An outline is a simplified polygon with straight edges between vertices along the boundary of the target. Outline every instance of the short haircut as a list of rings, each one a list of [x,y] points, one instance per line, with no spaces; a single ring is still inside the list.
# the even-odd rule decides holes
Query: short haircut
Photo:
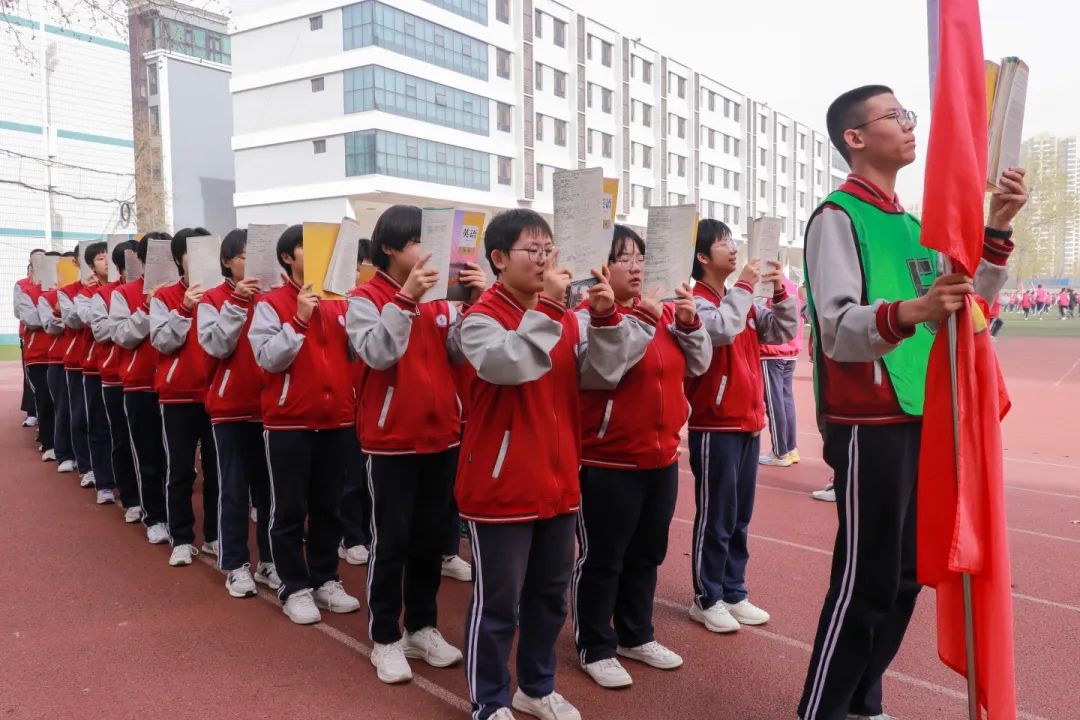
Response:
[[[831,141],[833,145],[850,166],[851,158],[844,137],[845,131],[866,122],[865,102],[870,99],[879,95],[893,93],[892,89],[884,85],[866,85],[847,91],[834,100],[827,109],[826,120],[827,130]]]
[[[230,232],[223,238],[220,250],[220,264],[221,272],[223,277],[235,280],[230,269],[226,267],[224,263],[237,257],[246,250],[247,230],[242,228],[230,230]]]
[[[46,250],[42,248],[35,248],[30,251],[29,255],[32,257],[36,254],[42,253],[46,253]]]
[[[77,253],[74,251],[65,251],[59,256],[64,257],[75,258],[77,261]]]
[[[86,247],[83,258],[87,266],[92,266],[97,256],[99,255],[108,253],[107,243],[102,241],[92,243]]]
[[[284,231],[277,242],[276,251],[278,261],[287,274],[291,274],[290,266],[284,262],[283,256],[287,256],[291,259],[295,258],[295,248],[303,246],[303,224],[297,224],[289,227]]]
[[[553,237],[552,230],[546,220],[538,213],[532,210],[523,208],[516,208],[499,213],[491,220],[484,234],[485,255],[492,271],[497,278],[500,272],[492,260],[493,252],[497,250],[507,254],[523,233],[527,232]]]
[[[141,239],[137,241],[138,245],[136,253],[139,260],[145,264],[147,258],[148,246],[150,240],[166,240],[171,242],[172,237],[169,233],[161,231],[154,231],[145,234]]]
[[[121,272],[126,271],[126,251],[130,250],[137,253],[137,245],[134,241],[128,240],[117,244],[113,249],[111,257],[113,264]]]
[[[631,239],[639,253],[643,256],[645,255],[645,241],[633,230],[625,225],[615,224],[613,238],[608,257],[608,262],[613,263],[624,248],[626,239]]]
[[[196,227],[194,228],[184,228],[176,232],[171,241],[171,251],[174,262],[181,275],[183,274],[182,261],[183,256],[187,253],[187,239],[191,237],[207,236],[211,234],[203,227]]]
[[[385,249],[403,250],[410,241],[420,237],[421,229],[422,210],[418,207],[410,205],[393,205],[381,214],[373,230],[371,240],[371,258],[374,265],[384,271],[388,270],[390,260]]]
[[[699,221],[696,239],[695,252],[692,265],[691,274],[694,280],[700,280],[704,275],[704,269],[697,258],[698,254],[710,255],[712,247],[716,241],[730,239],[732,235],[730,228],[723,222],[713,219],[703,219]]]
[[[45,251],[45,256],[48,257],[61,257],[62,255],[60,252],[56,251]]]
[[[361,238],[358,243],[357,263],[358,265],[366,261],[371,259],[372,253],[372,247],[371,240],[367,238]]]

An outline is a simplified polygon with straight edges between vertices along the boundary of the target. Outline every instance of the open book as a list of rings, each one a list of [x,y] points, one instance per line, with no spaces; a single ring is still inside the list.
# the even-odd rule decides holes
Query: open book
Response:
[[[138,257],[137,252],[129,249],[125,251],[125,277],[127,282],[133,282],[144,277],[144,264]]]
[[[31,265],[34,277],[34,281],[39,285],[43,291],[51,290],[58,287],[58,282],[57,263],[61,258],[39,254],[31,257]]]
[[[76,248],[76,253],[80,271],[79,280],[84,284],[90,280],[94,275],[94,270],[91,264],[86,261],[86,252],[90,245],[94,244],[99,241],[91,240],[84,240],[79,242]]]
[[[245,278],[258,278],[261,292],[266,292],[281,285],[284,271],[278,261],[276,251],[278,240],[288,226],[283,224],[249,224],[245,254]]]
[[[432,253],[428,264],[439,271],[438,282],[423,295],[421,303],[437,300],[464,301],[469,299],[471,291],[459,283],[459,277],[467,262],[478,264],[482,249],[481,240],[486,217],[483,213],[447,208],[424,208],[421,225],[421,253]]]
[[[612,221],[617,193],[617,183],[613,186],[611,181],[605,181],[601,167],[576,170],[558,171],[552,174],[555,244],[561,249],[558,263],[571,271],[572,279],[568,302],[572,308],[580,301],[588,287],[596,283],[589,270],[599,267],[607,258],[614,229]]]
[[[113,251],[118,245],[131,239],[133,236],[126,234],[110,234],[107,238],[108,270],[108,282],[117,282],[120,278],[120,271],[113,261]]]
[[[156,287],[169,285],[176,282],[179,278],[179,273],[172,256],[170,240],[156,238],[148,240],[146,260],[144,272],[144,292],[148,293]]]
[[[63,287],[80,281],[80,270],[73,257],[62,257],[57,259],[56,267],[58,287]]]
[[[187,241],[188,271],[189,285],[197,285],[204,291],[209,290],[219,285],[223,282],[220,259],[222,240],[218,236],[204,236],[190,237]]]
[[[357,222],[344,217],[342,223],[303,223],[304,270],[305,284],[311,286],[311,292],[323,298],[338,299],[345,297],[356,285],[356,262],[361,229]]]
[[[696,205],[652,206],[648,209],[643,291],[647,294],[657,287],[662,289],[662,300],[675,299],[675,289],[690,279],[696,242],[698,216]]]
[[[748,250],[748,260],[755,259],[760,260],[759,271],[762,276],[768,271],[768,261],[780,261],[780,236],[784,227],[784,220],[780,218],[768,217],[762,217],[751,220],[749,229]],[[759,281],[755,287],[754,292],[754,297],[770,298],[774,295],[771,283],[767,284]]]
[[[1029,70],[1027,65],[1017,57],[1005,57],[1000,64],[986,61],[989,148],[987,171],[988,190],[999,193],[1002,189],[998,183],[1005,169],[1019,166],[1022,134]]]

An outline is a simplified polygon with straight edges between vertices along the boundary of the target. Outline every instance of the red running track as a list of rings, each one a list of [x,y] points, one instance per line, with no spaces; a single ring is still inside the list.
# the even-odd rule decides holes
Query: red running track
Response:
[[[207,562],[180,569],[167,566],[168,546],[149,546],[140,526],[125,526],[116,507],[96,507],[91,493],[37,458],[31,431],[18,429],[19,366],[0,365],[0,406],[8,408],[0,450],[8,469],[0,478],[0,524],[6,556],[0,568],[0,718],[466,718],[467,692],[462,668],[435,670],[414,662],[415,682],[394,688],[379,683],[367,659],[366,613],[331,617],[317,627],[298,627],[287,620],[270,594],[243,601],[227,597],[221,574]],[[803,463],[791,469],[762,468],[752,532],[751,597],[774,615],[769,625],[728,636],[714,636],[685,617],[690,598],[689,551],[693,503],[692,480],[685,462],[668,560],[661,569],[656,617],[658,639],[681,652],[687,663],[669,674],[628,663],[636,685],[624,691],[600,690],[577,667],[568,625],[560,644],[559,689],[590,719],[707,718],[711,720],[788,720],[793,719],[828,573],[835,523],[834,507],[806,497],[828,478],[812,419],[810,365],[800,361],[796,381]],[[1018,697],[1022,719],[1075,720],[1080,679],[1080,448],[1074,419],[1080,406],[1080,340],[1005,339],[998,345],[1015,408],[1005,423],[1007,490],[1014,573]],[[963,680],[945,669],[935,655],[933,594],[924,591],[905,642],[886,680],[886,710],[904,720],[966,718]],[[441,626],[450,641],[460,645],[470,587],[447,580],[440,594]],[[362,596],[364,570],[342,565],[345,588]]]

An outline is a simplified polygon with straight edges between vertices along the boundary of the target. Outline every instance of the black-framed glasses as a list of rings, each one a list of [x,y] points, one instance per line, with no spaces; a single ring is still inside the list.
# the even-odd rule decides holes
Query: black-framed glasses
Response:
[[[917,115],[914,111],[906,110],[893,110],[888,113],[855,126],[849,129],[859,129],[879,120],[890,118],[895,120],[901,128],[914,128],[917,124]]]
[[[643,255],[620,254],[614,260],[613,264],[628,267],[636,266],[640,267],[644,267],[645,259]]]
[[[508,252],[525,252],[533,262],[540,263],[544,262],[547,258],[553,254],[555,250],[555,246],[543,247],[534,246],[526,248],[511,248]]]

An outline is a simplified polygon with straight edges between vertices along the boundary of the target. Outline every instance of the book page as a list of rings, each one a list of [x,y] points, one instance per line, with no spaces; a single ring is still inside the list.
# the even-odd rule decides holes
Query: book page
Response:
[[[135,251],[129,249],[125,251],[125,274],[126,282],[133,282],[144,277],[144,265]]]
[[[362,229],[358,223],[350,218],[345,217],[340,224],[324,283],[326,291],[342,297],[346,296],[355,288],[357,256]]]
[[[560,248],[559,264],[569,268],[575,285],[582,284],[591,285],[594,281],[589,270],[599,267],[606,259],[610,246],[610,239],[605,246],[604,217],[611,211],[604,208],[604,186],[603,171],[600,167],[586,169],[554,172],[552,176],[553,191],[555,244]]]
[[[452,208],[424,208],[422,212],[421,231],[421,255],[432,254],[427,265],[438,270],[438,282],[420,297],[420,302],[428,302],[447,298],[448,282],[452,251],[453,235],[456,211]]]
[[[109,234],[107,240],[108,270],[108,282],[117,282],[120,278],[120,271],[113,261],[113,252],[118,245],[129,240],[131,236],[126,234]]]
[[[760,261],[759,270],[763,276],[768,270],[767,261],[780,261],[780,236],[783,230],[784,222],[781,218],[766,217],[754,219],[751,225],[748,247],[748,260],[756,259]],[[773,293],[772,285],[759,281],[755,287],[754,293],[756,297],[772,297]]]
[[[78,282],[80,278],[80,271],[73,258],[69,257],[63,257],[58,259],[56,266],[58,278],[57,279],[58,287],[63,287]]]
[[[303,223],[303,232],[304,285],[311,288],[312,293],[323,298],[339,298],[335,294],[326,290],[324,283],[336,240],[340,227],[338,223]]]
[[[1001,189],[998,184],[1001,176],[1007,168],[1020,166],[1020,157],[1028,80],[1028,67],[1024,62],[1014,58],[1008,58],[1010,69],[1010,86],[1002,126],[997,166],[997,173],[993,180],[995,186]]]
[[[220,256],[222,239],[215,236],[188,237],[187,246],[188,268],[188,279],[190,287],[197,285],[204,291],[208,290],[221,284],[224,279],[221,271]]]
[[[455,214],[452,238],[448,278],[447,299],[451,301],[468,301],[471,295],[471,289],[458,283],[460,274],[466,268],[466,263],[472,263],[483,269],[484,250],[482,240],[486,217],[485,213],[457,210]]]
[[[998,77],[1000,68],[998,64],[988,60],[985,63],[985,75],[987,106],[987,126],[989,128],[993,115],[993,109],[997,87]]]
[[[94,275],[93,267],[86,261],[85,257],[88,247],[98,241],[90,240],[84,240],[79,242],[76,248],[76,253],[79,266],[79,280],[85,285]]]
[[[39,254],[31,258],[31,264],[34,280],[40,286],[43,291],[55,289],[58,285],[57,261],[61,259],[54,256],[47,256]]]
[[[603,196],[601,212],[605,243],[605,248],[609,249],[613,240],[618,196],[619,190],[619,179],[604,178],[603,183]]]
[[[266,292],[283,284],[282,276],[284,271],[277,259],[276,249],[278,240],[288,226],[283,224],[264,225],[260,224],[252,224],[248,226],[247,241],[245,252],[245,278],[258,278],[261,291]]]
[[[648,224],[646,232],[646,244],[643,293],[647,295],[655,288],[661,288],[663,301],[675,299],[675,289],[690,279],[697,233],[697,211],[695,205],[678,205],[674,206],[651,206],[648,211]]]
[[[163,239],[148,239],[144,278],[144,292],[148,293],[155,288],[175,283],[179,278],[179,274],[171,254],[171,241]]]

